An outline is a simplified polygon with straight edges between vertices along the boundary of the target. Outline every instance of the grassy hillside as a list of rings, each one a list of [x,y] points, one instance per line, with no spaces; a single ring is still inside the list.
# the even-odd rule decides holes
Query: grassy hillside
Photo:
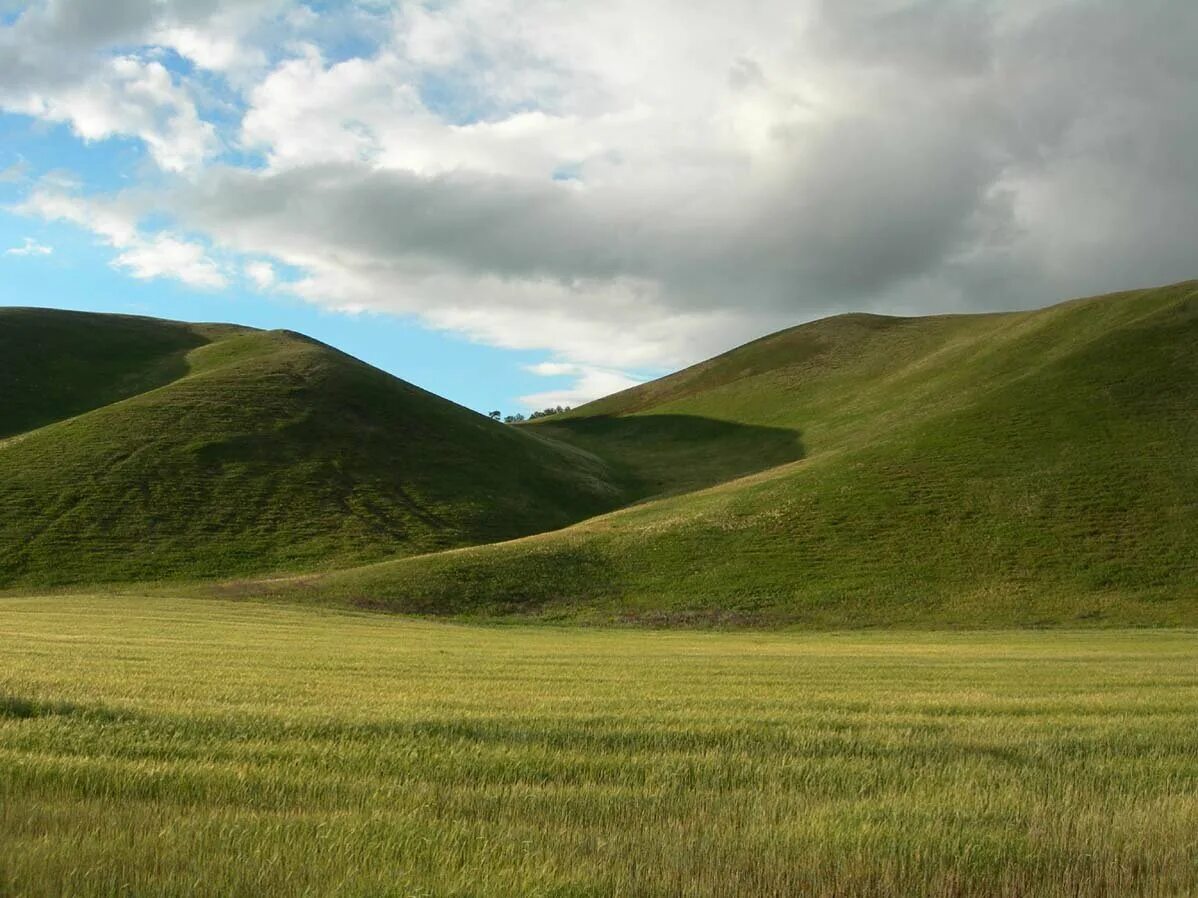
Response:
[[[1079,301],[1029,313],[919,318],[843,316],[785,331],[658,382],[633,389],[526,430],[572,439],[635,477],[639,494],[667,497],[530,539],[374,565],[276,586],[283,595],[436,613],[517,613],[600,620],[798,622],[814,625],[1112,623],[1198,625],[1198,299],[1198,282]],[[684,490],[745,472],[756,472],[696,493]]]
[[[321,567],[513,537],[567,524],[616,506],[624,496],[609,466],[584,451],[491,421],[297,334],[77,313],[13,310],[0,316],[0,382],[5,386],[0,451],[0,586],[215,576]]]
[[[659,633],[575,628],[471,627],[311,609],[168,599],[57,596],[0,599],[0,892],[30,898],[340,896],[738,898],[1014,898],[1178,898],[1198,892],[1198,644],[1190,633]]]
[[[212,339],[247,331],[225,325],[199,325],[122,315],[100,316],[67,311],[0,307],[0,439],[88,411],[168,383],[187,372],[186,354]]]

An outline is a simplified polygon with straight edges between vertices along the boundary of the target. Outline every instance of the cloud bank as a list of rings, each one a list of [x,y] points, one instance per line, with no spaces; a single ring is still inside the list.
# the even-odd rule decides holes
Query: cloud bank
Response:
[[[531,403],[577,402],[631,382],[628,373],[683,365],[777,327],[854,308],[899,313],[1027,307],[1075,295],[1193,277],[1198,216],[1198,6],[1186,0],[1053,0],[750,2],[483,0],[310,8],[298,3],[207,0],[122,0],[98,6],[86,0],[34,2],[0,32],[0,108],[63,124],[85,141],[124,137],[141,141],[158,170],[115,197],[37,184],[21,207],[28,214],[74,221],[114,247],[114,263],[136,277],[172,276],[214,290],[240,280],[332,308],[400,313],[493,345],[549,351],[555,361],[541,373],[576,378],[574,388],[527,397]]]

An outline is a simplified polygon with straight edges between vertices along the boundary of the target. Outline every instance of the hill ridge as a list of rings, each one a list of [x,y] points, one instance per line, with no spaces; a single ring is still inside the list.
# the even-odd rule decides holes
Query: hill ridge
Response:
[[[696,491],[680,489],[566,528],[516,541],[335,572],[282,589],[284,595],[424,613],[512,614],[551,619],[696,623],[728,617],[762,624],[801,623],[814,626],[1198,623],[1198,362],[1188,348],[1198,343],[1198,281],[1083,300],[1029,312],[906,319],[861,353],[811,367],[805,357],[683,395],[663,390],[652,405],[637,388],[529,426],[643,471],[657,463],[651,454],[620,440],[637,419],[706,414],[756,425],[768,420],[800,433],[806,450],[801,464],[767,465]],[[775,350],[767,337],[730,354],[749,353]],[[719,440],[687,450],[700,458],[718,454]]]
[[[146,378],[150,388],[31,431],[0,438],[0,506],[18,510],[0,528],[0,585],[240,578],[218,592],[353,604],[395,611],[611,622],[962,626],[1198,623],[1198,359],[1198,280],[1083,299],[1033,311],[916,317],[855,313],[789,327],[661,379],[520,427],[500,425],[301,334],[124,317],[114,322],[116,344],[161,326],[97,381],[104,390]],[[163,358],[188,370],[166,383]],[[27,403],[15,416],[41,413]]]
[[[24,357],[0,355],[0,379],[33,384],[23,395],[41,399],[9,413],[10,433],[0,447],[0,586],[208,577],[324,567],[507,537],[567,524],[620,503],[624,489],[601,460],[579,449],[501,425],[318,342],[279,331],[184,325],[133,316],[65,315],[52,311],[0,317],[0,341],[27,347]],[[52,330],[66,327],[63,343],[81,353],[70,366],[40,366]],[[125,356],[111,361],[103,353],[114,346]]]

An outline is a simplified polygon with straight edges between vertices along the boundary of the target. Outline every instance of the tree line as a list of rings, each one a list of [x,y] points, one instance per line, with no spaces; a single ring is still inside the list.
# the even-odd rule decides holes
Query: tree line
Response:
[[[499,410],[489,411],[489,417],[497,421],[501,420],[505,423],[511,424],[523,422],[571,411],[573,407],[559,405],[555,407],[548,407],[544,409],[531,412],[526,416],[520,413],[505,415]]]

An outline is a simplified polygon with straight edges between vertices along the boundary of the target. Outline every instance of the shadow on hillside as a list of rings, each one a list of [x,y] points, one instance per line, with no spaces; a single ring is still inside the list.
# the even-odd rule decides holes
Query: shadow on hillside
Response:
[[[697,490],[804,458],[805,451],[799,430],[743,424],[690,415],[637,415],[621,417],[601,416],[541,423],[530,428],[535,432],[591,451],[623,470],[639,499]]]
[[[222,326],[200,325],[135,316],[37,308],[0,307],[0,439],[28,432],[118,402],[167,384],[189,373],[186,354],[210,341],[207,332],[219,332]]]

